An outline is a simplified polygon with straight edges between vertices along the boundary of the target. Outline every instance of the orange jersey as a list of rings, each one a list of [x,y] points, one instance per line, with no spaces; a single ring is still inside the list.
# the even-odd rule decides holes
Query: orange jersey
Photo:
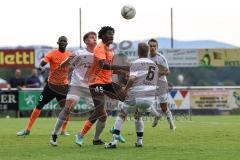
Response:
[[[88,81],[89,85],[98,84],[105,84],[112,83],[112,72],[111,70],[107,70],[101,69],[99,64],[99,60],[101,60],[101,59],[106,61],[106,63],[111,64],[112,64],[113,60],[113,50],[111,49],[102,42],[100,42],[94,49],[94,60],[90,70],[89,77]]]
[[[46,63],[50,63],[50,71],[48,79],[48,82],[57,85],[64,85],[68,84],[69,80],[68,79],[69,67],[65,68],[59,68],[60,64],[64,61],[70,56],[70,52],[66,51],[63,53],[56,49],[49,52],[45,55],[44,60]]]

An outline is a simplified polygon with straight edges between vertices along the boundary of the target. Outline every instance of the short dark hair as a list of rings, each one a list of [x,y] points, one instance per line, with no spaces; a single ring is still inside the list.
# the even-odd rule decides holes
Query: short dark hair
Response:
[[[152,38],[148,41],[148,44],[150,44],[150,42],[153,42],[157,44],[157,48],[158,46],[158,41],[156,39]]]
[[[149,47],[149,45],[148,44],[144,42],[140,42],[138,45],[138,55],[142,56],[143,57],[148,57]]]
[[[103,35],[107,33],[107,31],[110,31],[108,30],[115,32],[114,28],[113,28],[110,26],[103,26],[98,33],[98,38],[101,39],[102,39]]]
[[[93,35],[97,36],[97,34],[95,32],[91,31],[89,32],[88,32],[83,36],[83,40],[85,43],[85,40],[90,36],[88,35]]]
[[[58,38],[58,42],[63,39],[65,39],[67,42],[68,40],[66,36],[61,36]]]

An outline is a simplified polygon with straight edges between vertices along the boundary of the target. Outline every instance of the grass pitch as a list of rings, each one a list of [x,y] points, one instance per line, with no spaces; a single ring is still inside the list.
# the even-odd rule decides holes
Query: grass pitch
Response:
[[[0,135],[0,160],[72,160],[76,159],[89,160],[95,159],[100,160],[137,160],[135,159],[150,160],[207,160],[235,160],[240,159],[240,116],[194,116],[191,121],[184,120],[180,121],[176,121],[177,130],[174,132],[170,131],[167,123],[164,119],[156,128],[151,128],[151,121],[145,121],[144,144],[144,148],[135,148],[134,145],[136,137],[134,123],[133,121],[129,120],[123,125],[122,133],[127,141],[125,144],[119,144],[117,149],[107,150],[102,146],[92,146],[92,139],[95,127],[91,131],[84,139],[84,144],[81,148],[74,143],[75,138],[74,135],[79,131],[82,126],[83,122],[75,121],[70,121],[67,129],[71,134],[71,136],[60,136],[58,140],[59,147],[53,147],[49,145],[50,134],[55,122],[56,118],[39,118],[34,125],[30,136],[20,137],[16,137],[16,132],[25,127],[28,119],[17,119],[13,118],[7,119],[0,119],[0,124],[1,128]],[[107,142],[111,141],[111,135],[109,131],[114,122],[114,118],[109,118],[107,125],[101,138]]]

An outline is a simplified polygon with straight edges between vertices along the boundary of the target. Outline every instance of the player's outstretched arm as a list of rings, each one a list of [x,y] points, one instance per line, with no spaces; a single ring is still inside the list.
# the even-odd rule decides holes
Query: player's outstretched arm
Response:
[[[126,94],[128,91],[132,86],[136,78],[135,76],[130,76],[129,80],[128,80],[126,85],[123,89]]]
[[[115,70],[114,69],[113,74],[122,75],[125,77],[126,77],[130,74],[129,73],[128,71],[120,70]]]
[[[100,60],[99,61],[99,65],[102,69],[109,70],[120,70],[129,71],[130,69],[130,67],[129,66],[125,66],[113,65],[106,63],[107,62],[103,59],[102,59]]]

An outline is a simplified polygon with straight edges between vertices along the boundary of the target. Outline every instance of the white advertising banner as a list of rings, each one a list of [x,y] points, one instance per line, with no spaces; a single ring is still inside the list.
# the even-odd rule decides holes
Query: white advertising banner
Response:
[[[197,50],[195,49],[162,49],[158,51],[163,54],[166,58],[170,67],[198,67],[199,65],[198,57],[197,54]]]
[[[210,89],[206,90],[192,90],[191,93],[191,108],[202,109],[212,109],[216,108],[221,109],[228,109],[239,108],[240,106],[240,89]]]
[[[196,49],[161,49],[157,51],[159,52],[159,53],[164,55],[168,62],[170,68],[171,67],[197,67],[199,66],[199,62],[198,58],[197,51]],[[137,54],[136,50],[124,50],[120,51],[116,51],[116,53],[126,55],[129,61],[135,60],[137,58]]]

